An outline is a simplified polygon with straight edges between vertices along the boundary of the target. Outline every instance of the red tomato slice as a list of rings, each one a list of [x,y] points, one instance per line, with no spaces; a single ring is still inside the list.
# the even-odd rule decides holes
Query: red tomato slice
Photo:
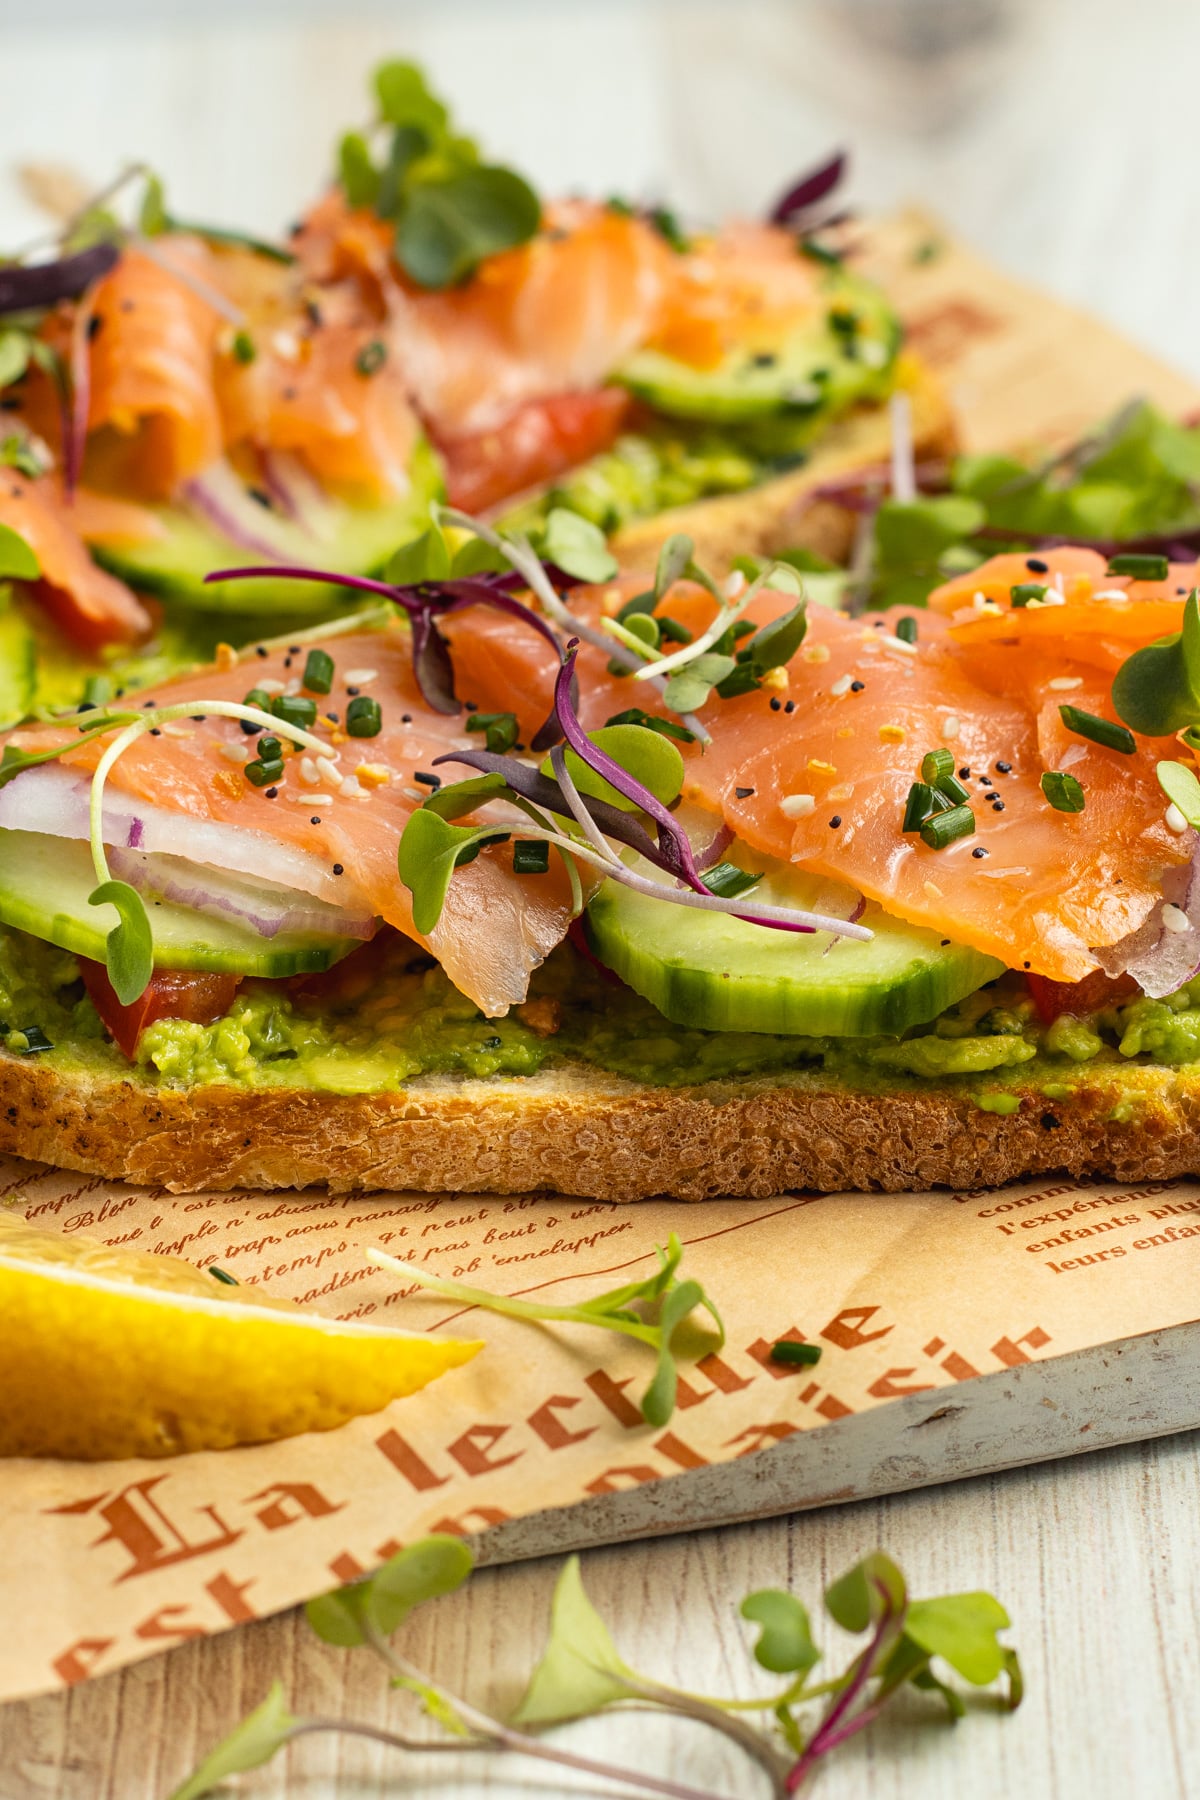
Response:
[[[524,404],[493,430],[442,442],[439,446],[445,459],[448,495],[452,504],[472,513],[486,510],[511,496],[550,481],[610,446],[621,430],[633,403],[630,395],[616,387],[583,394],[565,394]]]
[[[79,963],[82,980],[105,1027],[126,1057],[132,1060],[142,1033],[148,1026],[162,1019],[184,1020],[204,1025],[213,1023],[228,1011],[243,977],[235,975],[157,969],[142,997],[129,1005],[122,1004],[113,989],[104,965],[80,958]]]
[[[1061,1015],[1086,1016],[1129,997],[1139,990],[1136,981],[1130,976],[1111,977],[1101,970],[1097,970],[1075,983],[1065,983],[1030,974],[1026,978],[1040,1017],[1045,1024],[1050,1024]]]

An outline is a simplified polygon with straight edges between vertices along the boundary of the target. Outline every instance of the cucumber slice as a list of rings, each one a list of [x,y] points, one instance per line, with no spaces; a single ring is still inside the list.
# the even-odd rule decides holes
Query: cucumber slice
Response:
[[[78,955],[103,962],[107,935],[118,920],[112,906],[89,906],[87,897],[97,885],[89,849],[86,843],[17,830],[0,830],[0,923],[20,929]],[[356,940],[281,932],[268,940],[241,924],[168,903],[147,901],[153,937],[155,966],[275,978],[324,970],[356,947]]]
[[[585,933],[598,958],[674,1023],[702,1029],[819,1037],[893,1035],[928,1021],[1004,971],[1004,964],[971,948],[943,943],[938,933],[897,920],[870,903],[861,921],[876,933],[871,942],[780,932],[746,923],[728,914],[690,909],[639,894],[610,880],[603,885],[585,912]],[[776,865],[755,893],[761,901],[849,916],[856,897],[850,889]],[[757,859],[746,866],[761,867],[770,859]]]
[[[10,590],[0,589],[0,718],[0,729],[7,729],[26,715],[34,701],[37,665],[37,649],[35,635],[17,607]]]
[[[795,422],[828,418],[858,400],[886,392],[901,333],[894,314],[884,297],[871,285],[842,271],[830,272],[819,311],[775,346],[756,343],[735,346],[712,368],[699,368],[657,350],[635,353],[613,377],[659,413],[678,418],[738,425],[779,417]],[[838,328],[837,320],[854,321],[854,329]]]
[[[431,446],[422,440],[410,466],[411,490],[403,499],[384,505],[354,505],[327,497],[310,523],[283,517],[262,507],[230,469],[212,477],[221,484],[221,503],[272,555],[254,553],[221,533],[195,510],[178,504],[155,509],[167,535],[149,542],[93,547],[97,560],[139,589],[162,595],[176,604],[215,613],[286,613],[295,618],[332,615],[359,598],[331,584],[262,579],[205,585],[204,577],[213,570],[276,561],[366,576],[382,569],[396,549],[428,528],[430,503],[444,494],[441,465]]]

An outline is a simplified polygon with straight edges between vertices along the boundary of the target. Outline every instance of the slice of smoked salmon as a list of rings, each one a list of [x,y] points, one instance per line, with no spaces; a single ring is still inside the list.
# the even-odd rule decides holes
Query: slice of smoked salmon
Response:
[[[332,694],[318,702],[324,720],[345,710],[347,681],[379,700],[384,728],[374,739],[347,737],[336,724],[319,726],[337,760],[333,773],[288,753],[283,777],[273,790],[254,788],[224,747],[253,745],[234,721],[194,718],[165,728],[162,737],[142,737],[119,759],[110,778],[113,789],[195,821],[215,821],[261,835],[263,879],[272,880],[272,847],[289,846],[312,854],[331,873],[334,895],[344,881],[348,902],[363,900],[384,920],[427,945],[454,983],[491,1017],[524,1000],[530,974],[566,932],[570,917],[568,885],[557,866],[544,875],[516,876],[509,845],[485,851],[454,877],[442,918],[426,940],[413,929],[410,893],[398,878],[397,849],[404,825],[430,789],[414,777],[429,774],[435,756],[480,742],[462,733],[461,721],[426,709],[412,677],[409,633],[400,626],[388,631],[332,640],[328,647],[339,670]],[[294,656],[280,649],[157,687],[146,697],[161,705],[186,702],[202,715],[205,700],[241,700],[255,684],[282,687],[302,671],[308,647]],[[32,728],[14,734],[13,741],[31,748],[62,742],[66,735],[58,729]],[[91,770],[108,739],[74,749],[58,766]],[[366,764],[363,780],[353,771]]]
[[[75,507],[68,507],[57,484],[47,476],[33,482],[11,467],[0,470],[0,522],[19,533],[36,555],[43,577],[32,589],[73,642],[88,650],[113,642],[133,642],[150,632],[151,617],[129,587],[94,564],[80,535],[87,525],[111,532],[122,524],[127,531],[136,529],[137,508],[110,510],[82,492],[75,496]]]
[[[613,445],[634,404],[629,393],[611,386],[590,393],[566,394],[529,402],[510,415],[501,428],[439,442],[446,466],[447,495],[451,504],[471,513],[482,513],[523,492],[548,483]]]

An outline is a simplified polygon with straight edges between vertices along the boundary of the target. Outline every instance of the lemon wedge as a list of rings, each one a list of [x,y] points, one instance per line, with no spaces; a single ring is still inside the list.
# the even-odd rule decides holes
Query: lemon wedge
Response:
[[[478,1353],[480,1343],[440,1340],[365,1323],[328,1320],[253,1286],[225,1285],[181,1259],[113,1248],[83,1236],[63,1238],[16,1218],[0,1215],[0,1317],[3,1321],[3,1405],[0,1409],[0,1455],[98,1460],[162,1456],[274,1440],[308,1431],[331,1429],[414,1391]]]

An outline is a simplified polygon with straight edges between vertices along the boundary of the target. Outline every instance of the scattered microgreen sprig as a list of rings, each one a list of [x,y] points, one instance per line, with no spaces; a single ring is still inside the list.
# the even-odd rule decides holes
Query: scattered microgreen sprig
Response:
[[[715,1340],[705,1347],[719,1351],[724,1342],[724,1329],[717,1307],[696,1278],[679,1279],[678,1270],[685,1250],[677,1235],[671,1233],[666,1248],[657,1248],[658,1267],[649,1277],[614,1288],[582,1302],[557,1305],[502,1295],[436,1275],[373,1247],[366,1253],[371,1262],[446,1298],[507,1316],[533,1321],[571,1323],[596,1327],[633,1338],[658,1352],[655,1373],[639,1404],[646,1422],[658,1428],[667,1424],[674,1412],[677,1388],[675,1332],[696,1309],[707,1311],[715,1328]]]
[[[535,235],[541,223],[541,203],[529,183],[508,167],[484,162],[472,140],[454,131],[446,105],[432,93],[421,70],[413,63],[393,60],[378,67],[373,78],[377,115],[368,128],[343,135],[338,152],[338,178],[350,207],[369,208],[394,228],[393,248],[398,264],[413,281],[427,289],[443,289],[467,279],[487,256],[523,244]]]
[[[711,1792],[674,1779],[577,1754],[537,1733],[615,1707],[648,1707],[721,1733],[767,1777],[772,1800],[795,1794],[838,1747],[874,1724],[895,1697],[908,1690],[939,1697],[952,1724],[968,1711],[962,1691],[945,1677],[953,1673],[975,1689],[1005,1682],[1004,1708],[1015,1711],[1024,1696],[1019,1654],[999,1638],[1011,1621],[997,1599],[981,1591],[914,1600],[896,1563],[883,1552],[871,1552],[826,1589],[823,1606],[833,1624],[865,1642],[839,1674],[820,1681],[811,1678],[822,1657],[804,1604],[787,1589],[759,1589],[742,1600],[740,1615],[758,1630],[752,1653],[761,1670],[785,1678],[784,1686],[759,1699],[739,1700],[697,1696],[636,1671],[622,1658],[609,1628],[586,1594],[578,1556],[564,1563],[553,1595],[549,1638],[511,1721],[495,1716],[410,1662],[392,1640],[416,1608],[459,1590],[472,1574],[475,1556],[461,1539],[442,1534],[424,1538],[393,1555],[375,1574],[309,1602],[308,1624],[324,1643],[343,1649],[368,1648],[383,1665],[393,1686],[413,1697],[441,1734],[416,1738],[361,1720],[294,1715],[280,1682],[173,1793],[170,1800],[203,1800],[230,1776],[262,1767],[287,1745],[307,1735],[345,1732],[409,1754],[503,1750],[670,1800],[723,1800]],[[762,1714],[761,1726],[745,1715]]]

